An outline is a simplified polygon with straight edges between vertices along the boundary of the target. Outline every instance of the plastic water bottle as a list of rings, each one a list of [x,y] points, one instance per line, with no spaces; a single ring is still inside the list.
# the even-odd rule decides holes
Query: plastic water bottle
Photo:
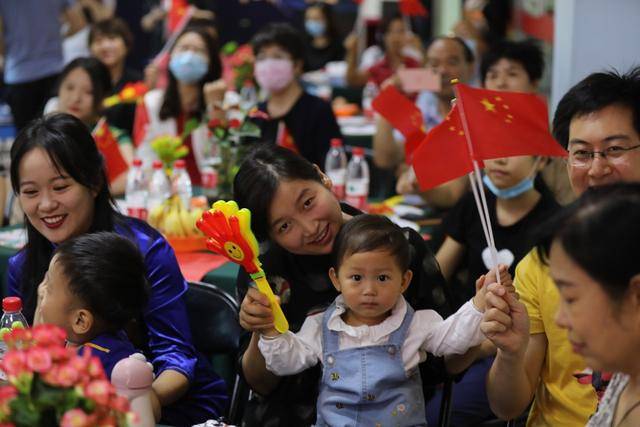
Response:
[[[15,328],[24,328],[28,327],[28,323],[22,313],[22,300],[18,297],[7,297],[2,300],[3,315],[0,319],[0,333],[3,334],[9,332]],[[7,350],[7,346],[4,341],[4,339],[0,339],[0,359],[3,359]],[[5,380],[7,379],[6,374],[0,370],[0,379]]]
[[[362,210],[366,207],[369,190],[370,177],[368,164],[364,156],[364,149],[361,147],[354,147],[353,154],[347,166],[346,187],[346,202],[356,208]]]
[[[138,158],[134,159],[131,167],[128,173],[125,194],[125,198],[127,209],[127,215],[138,219],[146,220],[147,216],[147,207],[148,187],[146,174],[142,167],[142,160]]]
[[[331,147],[327,154],[325,162],[325,172],[332,181],[332,191],[340,201],[345,199],[345,187],[347,168],[347,158],[341,140],[337,138],[331,139]]]
[[[175,161],[172,179],[172,189],[174,194],[179,196],[185,209],[190,209],[190,202],[193,195],[192,183],[186,168],[186,162],[182,159]]]
[[[167,176],[164,170],[162,162],[158,160],[154,161],[152,166],[153,170],[149,184],[149,190],[147,208],[149,212],[156,207],[160,205],[170,197],[171,193],[171,187]]]
[[[364,115],[369,118],[373,118],[374,114],[372,103],[377,96],[379,92],[377,85],[372,80],[368,81],[363,90],[362,97],[362,107]]]

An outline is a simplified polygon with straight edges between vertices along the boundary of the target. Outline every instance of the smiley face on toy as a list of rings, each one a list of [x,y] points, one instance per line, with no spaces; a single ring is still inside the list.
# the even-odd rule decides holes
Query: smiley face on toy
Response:
[[[225,251],[231,259],[240,262],[244,259],[245,255],[241,248],[234,242],[229,241],[224,243],[224,249]]]

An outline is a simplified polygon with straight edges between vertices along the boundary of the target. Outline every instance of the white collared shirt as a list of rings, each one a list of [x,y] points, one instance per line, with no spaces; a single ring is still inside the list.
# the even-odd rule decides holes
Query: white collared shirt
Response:
[[[408,330],[401,352],[405,371],[409,372],[426,359],[428,353],[438,356],[465,353],[469,348],[480,344],[485,339],[479,327],[483,314],[469,301],[462,306],[456,313],[444,320],[438,313],[432,310],[422,310],[416,311]],[[296,374],[322,361],[322,324],[324,312],[308,317],[297,334],[290,332],[273,337],[261,336],[258,345],[265,359],[267,369],[279,376]],[[397,330],[401,325],[407,310],[407,303],[402,295],[392,310],[391,315],[378,325],[371,326],[365,325],[354,327],[345,323],[341,316],[346,310],[343,297],[339,295],[336,299],[336,308],[328,322],[328,328],[339,333],[340,350],[351,348],[385,344],[393,331]]]

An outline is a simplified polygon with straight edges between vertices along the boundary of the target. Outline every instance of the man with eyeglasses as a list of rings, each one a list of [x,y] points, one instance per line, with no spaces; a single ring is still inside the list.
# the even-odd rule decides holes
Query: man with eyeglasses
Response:
[[[496,358],[487,378],[487,390],[492,410],[503,419],[511,419],[521,415],[534,397],[527,425],[531,427],[548,426],[583,426],[596,408],[597,398],[592,386],[579,384],[572,374],[586,370],[585,361],[573,352],[566,330],[560,329],[554,321],[560,298],[545,262],[535,248],[516,267],[515,285],[528,314],[512,315],[513,323],[511,329],[490,338],[498,348]],[[573,191],[579,196],[589,187],[621,181],[640,181],[640,66],[623,75],[612,72],[591,74],[571,89],[562,99],[557,108],[553,123],[554,136],[568,151],[567,170]]]

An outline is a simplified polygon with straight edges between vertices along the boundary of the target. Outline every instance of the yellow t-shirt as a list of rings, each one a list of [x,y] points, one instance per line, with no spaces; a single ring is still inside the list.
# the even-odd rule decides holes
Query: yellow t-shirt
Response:
[[[581,385],[572,374],[586,369],[584,360],[573,352],[567,336],[567,331],[557,326],[554,319],[560,302],[560,295],[549,273],[548,266],[542,263],[535,248],[517,264],[514,282],[522,302],[526,305],[530,320],[530,335],[544,333],[548,343],[545,358],[542,368],[541,379],[536,390],[535,397],[527,423],[527,427],[583,427],[587,422],[589,417],[596,411],[597,397],[591,384]]]

